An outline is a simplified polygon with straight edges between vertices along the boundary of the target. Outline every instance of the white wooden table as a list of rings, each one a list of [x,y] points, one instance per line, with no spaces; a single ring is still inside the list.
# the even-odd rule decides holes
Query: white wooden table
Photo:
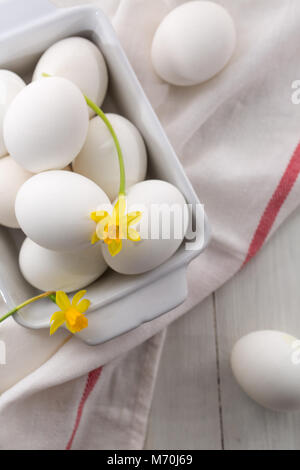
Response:
[[[230,353],[235,341],[243,335],[255,330],[266,329],[277,329],[296,335],[300,335],[300,209],[294,213],[256,257],[230,281],[188,314],[169,327],[159,372],[150,418],[146,448],[159,449],[300,449],[300,412],[286,413],[271,412],[257,405],[244,394],[235,382],[231,372],[229,363]]]

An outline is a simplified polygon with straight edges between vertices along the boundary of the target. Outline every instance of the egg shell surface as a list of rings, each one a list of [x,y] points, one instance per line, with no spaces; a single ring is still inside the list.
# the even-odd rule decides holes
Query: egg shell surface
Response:
[[[80,250],[65,252],[56,252],[41,247],[28,238],[26,238],[21,247],[19,258],[19,263],[21,272],[26,280],[34,287],[42,291],[61,290],[68,292],[81,289],[90,284],[102,275],[107,268],[99,245],[91,245]]]
[[[234,376],[245,393],[258,403],[263,406],[270,409],[280,411],[288,411],[295,410],[300,408],[300,342],[294,337],[290,335],[279,331],[271,330],[263,330],[251,333],[239,339],[232,350],[231,359],[231,364]]]
[[[228,12],[221,6],[215,3],[206,1],[193,1],[184,4],[174,9],[163,19],[154,36],[151,52],[153,66],[157,74],[164,80],[174,85],[183,86],[189,86],[199,84],[211,78],[221,71],[228,62],[234,51],[236,43],[236,33],[233,21]]]
[[[43,78],[43,73],[55,76],[63,77],[71,81],[80,88],[80,90],[96,104],[101,106],[107,90],[108,82],[108,74],[106,64],[102,54],[95,44],[85,38],[77,37],[70,37],[57,42],[47,49],[41,57],[36,66],[33,76],[33,81]],[[91,117],[95,115],[94,111],[89,108],[89,116]]]
[[[102,188],[112,201],[117,197],[120,183],[120,175],[118,157],[115,144],[111,135],[107,127],[101,118],[97,116],[90,121],[87,138],[81,151],[73,163],[73,170],[91,179]],[[145,179],[147,168],[147,155],[145,145],[142,137],[139,131],[132,123],[125,118],[117,114],[107,113],[106,115],[112,125],[117,136],[121,147],[124,160],[127,187]]]
[[[15,73],[7,70],[0,70],[0,157],[4,156],[8,153],[4,142],[3,131],[3,123],[5,115],[10,104],[15,97],[26,85],[24,81]]]
[[[140,274],[155,268],[160,265],[173,255],[182,242],[188,225],[188,214],[184,197],[178,189],[168,182],[157,180],[149,180],[138,183],[130,188],[127,195],[127,208],[126,213],[133,211],[142,211],[142,216],[141,220],[137,225],[132,227],[137,229],[141,237],[141,241],[135,242],[125,239],[122,240],[122,250],[116,255],[112,257],[109,252],[106,244],[102,243],[104,258],[108,265],[114,270],[123,274]],[[170,228],[174,216],[170,216],[171,224],[167,219],[169,213],[168,209],[173,206],[180,214],[180,236]],[[164,229],[161,219],[165,221],[165,227],[170,230],[170,234],[169,238],[163,239],[163,233]]]
[[[10,105],[4,119],[3,130],[5,144],[11,156],[22,166],[29,171],[36,173],[51,169],[61,169],[68,165],[80,151],[86,138],[89,123],[87,105],[79,88],[70,81],[63,78],[53,77],[34,82],[25,87],[15,98]]]
[[[17,194],[15,208],[16,216],[21,228],[28,237],[42,247],[57,251],[69,251],[88,246],[95,229],[95,223],[90,218],[90,213],[102,205],[110,210],[111,206],[109,199],[100,187],[93,182],[81,175],[68,171],[47,171],[34,176],[25,182]]]
[[[0,224],[12,228],[19,228],[19,224],[15,215],[15,202],[18,191],[25,181],[32,177],[32,173],[29,172],[16,163],[14,159],[10,156],[7,156],[0,159]]]

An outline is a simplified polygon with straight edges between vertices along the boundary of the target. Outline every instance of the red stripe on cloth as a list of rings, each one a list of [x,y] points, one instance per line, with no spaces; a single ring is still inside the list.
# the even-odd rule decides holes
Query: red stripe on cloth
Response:
[[[280,181],[267,206],[261,218],[251,242],[247,255],[243,264],[244,265],[257,253],[262,246],[271,229],[274,222],[283,204],[291,190],[300,172],[300,144],[298,144]]]
[[[78,406],[76,418],[72,433],[65,450],[71,450],[73,442],[80,424],[84,407],[87,400],[90,394],[94,388],[101,374],[102,368],[103,367],[99,367],[89,373],[86,382],[85,386],[80,402]]]

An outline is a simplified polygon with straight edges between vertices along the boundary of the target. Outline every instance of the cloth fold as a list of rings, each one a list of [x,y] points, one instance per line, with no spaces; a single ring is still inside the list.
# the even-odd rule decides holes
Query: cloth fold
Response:
[[[125,50],[185,169],[206,209],[213,231],[212,242],[206,251],[190,264],[188,271],[189,297],[183,305],[148,323],[99,347],[89,347],[74,338],[67,340],[66,333],[59,333],[55,344],[42,332],[24,332],[23,343],[16,348],[16,337],[21,339],[20,327],[11,321],[2,333],[8,349],[7,366],[0,366],[0,385],[3,392],[0,398],[0,449],[15,448],[135,449],[142,447],[157,367],[167,325],[196,305],[233,275],[249,260],[300,202],[300,151],[298,147],[300,107],[292,103],[292,82],[299,78],[300,4],[298,0],[231,0],[215,1],[228,9],[236,24],[238,43],[234,56],[228,66],[214,78],[203,85],[186,88],[174,87],[162,82],[153,71],[150,59],[151,41],[156,28],[166,13],[184,1],[172,0],[118,0],[112,1],[93,1],[107,12]],[[55,0],[59,6],[76,5],[84,1]],[[24,352],[26,374],[22,366],[22,348]],[[42,358],[38,365],[37,354]]]

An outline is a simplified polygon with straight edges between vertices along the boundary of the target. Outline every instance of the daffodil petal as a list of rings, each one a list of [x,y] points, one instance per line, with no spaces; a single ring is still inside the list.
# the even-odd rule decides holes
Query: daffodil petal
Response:
[[[115,256],[116,255],[121,251],[122,247],[122,241],[120,240],[112,240],[110,244],[108,244],[108,249],[111,256]]]
[[[111,221],[112,220],[110,215],[107,215],[102,221],[98,222],[96,229],[96,234],[98,238],[98,239],[103,240],[107,237],[106,236],[105,228]]]
[[[119,221],[119,198],[113,208],[112,217],[112,222],[114,225],[118,225]]]
[[[50,321],[50,323],[54,321],[58,321],[63,320],[63,321],[65,320],[65,316],[64,312],[62,312],[61,310],[56,312],[51,316]]]
[[[95,211],[90,214],[90,218],[97,223],[98,222],[97,218],[96,211]]]
[[[141,212],[137,211],[136,212],[132,212],[127,214],[127,224],[128,228],[129,226],[137,223],[141,220],[142,214]]]
[[[97,223],[101,221],[109,215],[107,211],[95,211],[90,214],[90,218],[96,222]]]
[[[126,199],[124,195],[119,195],[119,197],[113,209],[113,215],[112,213],[113,222],[115,225],[119,225],[119,220],[125,215],[126,207]]]
[[[93,245],[99,241],[100,240],[97,235],[96,232],[94,232],[91,238],[91,244]]]
[[[61,291],[57,291],[56,294],[56,302],[59,308],[63,311],[68,310],[66,309],[70,308],[71,304],[69,299],[65,292]]]
[[[74,296],[72,300],[72,304],[70,304],[74,307],[76,307],[78,303],[86,293],[88,291],[84,290],[80,290],[82,291],[77,292]]]
[[[87,311],[90,306],[91,302],[87,299],[83,299],[80,303],[77,304],[76,309],[81,313],[83,313]]]
[[[50,327],[50,335],[52,335],[56,332],[58,328],[64,324],[65,320],[65,318],[64,317],[61,321],[57,320],[53,321]]]
[[[134,242],[137,242],[141,240],[140,234],[134,229],[133,228],[129,228],[128,231],[128,239]]]

